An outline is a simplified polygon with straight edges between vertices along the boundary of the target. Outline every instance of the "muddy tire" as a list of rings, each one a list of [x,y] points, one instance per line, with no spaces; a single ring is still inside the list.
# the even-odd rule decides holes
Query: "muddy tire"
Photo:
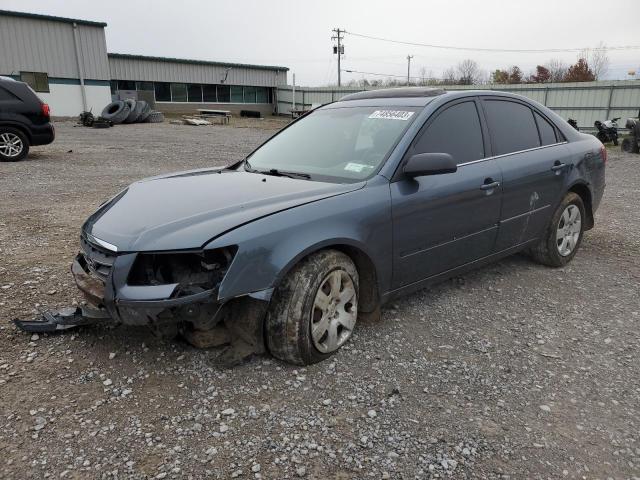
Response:
[[[164,122],[164,117],[163,113],[158,111],[152,110],[148,117],[146,118],[145,122],[148,123],[160,123]]]
[[[142,112],[144,105],[140,102],[131,100],[133,103],[133,105],[129,104],[130,106],[130,113],[124,123],[133,123],[138,122]]]
[[[336,250],[324,250],[311,255],[303,260],[288,273],[276,290],[266,320],[266,341],[268,349],[274,357],[293,364],[304,365],[316,363],[325,359],[337,351],[351,337],[357,318],[357,305],[359,284],[358,273],[354,264],[348,256]]]
[[[145,101],[143,100],[139,100],[137,105],[141,105],[141,111],[140,115],[137,120],[137,122],[145,122],[151,113],[151,108],[149,104]]]
[[[29,151],[29,141],[26,135],[21,130],[9,127],[0,126],[0,162],[20,161],[26,157]]]
[[[553,267],[563,267],[571,261],[579,249],[583,236],[586,217],[584,204],[580,196],[570,191],[565,196],[555,212],[550,222],[538,243],[530,249],[530,254],[536,262]]]

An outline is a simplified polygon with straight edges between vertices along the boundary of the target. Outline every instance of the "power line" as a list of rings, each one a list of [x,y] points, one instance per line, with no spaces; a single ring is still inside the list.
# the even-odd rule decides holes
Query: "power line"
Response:
[[[589,48],[566,48],[544,49],[510,49],[494,48],[464,47],[452,46],[414,42],[404,41],[362,34],[344,30],[344,33],[352,36],[398,44],[450,50],[467,51],[490,52],[517,53],[547,53],[570,52],[580,52],[584,50],[604,50],[608,51],[625,50],[633,50],[640,49],[640,45],[612,46]]]

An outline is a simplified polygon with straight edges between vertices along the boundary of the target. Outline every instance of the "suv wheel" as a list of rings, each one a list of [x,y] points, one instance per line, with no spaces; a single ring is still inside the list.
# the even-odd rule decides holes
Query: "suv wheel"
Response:
[[[349,339],[354,329],[358,315],[357,304],[359,287],[357,270],[349,257],[341,252],[333,250],[325,250],[309,256],[294,268],[281,283],[275,293],[266,322],[266,336],[268,348],[273,356],[291,363],[305,365],[321,361],[333,354]]]
[[[584,230],[584,222],[586,218],[584,204],[580,196],[570,191],[563,199],[556,211],[538,244],[531,248],[532,257],[538,262],[553,267],[563,267],[572,260],[580,246]]]
[[[18,161],[23,159],[27,156],[29,149],[29,143],[27,138],[24,133],[17,129],[9,127],[0,127],[0,161]]]

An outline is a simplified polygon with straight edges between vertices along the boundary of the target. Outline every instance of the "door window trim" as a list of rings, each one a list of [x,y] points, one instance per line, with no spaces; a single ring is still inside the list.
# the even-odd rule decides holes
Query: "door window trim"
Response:
[[[490,159],[486,155],[492,152],[488,128],[484,117],[484,113],[476,95],[454,99],[437,108],[424,122],[414,137],[404,153],[393,174],[390,183],[399,181],[405,178],[402,172],[402,168],[407,161],[409,153],[414,149],[417,142],[433,122],[445,111],[449,108],[462,103],[470,102],[474,103],[480,124],[483,144],[483,148],[485,157],[469,162],[462,163],[457,165],[458,167]]]
[[[490,160],[497,159],[514,155],[533,151],[552,147],[560,145],[567,144],[569,141],[563,141],[552,144],[540,146],[522,150],[507,153],[489,157],[469,162],[467,162],[457,165],[460,167],[482,162]]]

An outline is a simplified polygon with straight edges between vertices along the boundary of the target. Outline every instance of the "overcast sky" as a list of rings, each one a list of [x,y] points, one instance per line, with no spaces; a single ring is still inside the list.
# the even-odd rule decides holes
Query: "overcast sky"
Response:
[[[152,1],[24,0],[0,0],[0,9],[22,11],[106,22],[107,49],[111,52],[288,66],[296,77],[296,84],[314,86],[335,83],[337,76],[336,56],[332,53],[331,29],[338,27],[357,33],[404,41],[466,47],[525,49],[571,48],[594,47],[601,41],[610,46],[640,45],[640,0],[616,0],[610,3],[593,0],[466,0],[431,1],[425,0],[308,1],[296,0],[156,0]],[[486,72],[516,64],[526,73],[551,58],[558,58],[568,63],[576,62],[576,53],[501,53],[445,50],[394,44],[347,35],[344,40],[345,50],[343,69],[394,75],[406,75],[408,53],[415,56],[412,61],[412,75],[419,75],[422,69],[436,78],[447,68],[466,58],[475,59]],[[640,49],[608,52],[611,62],[607,78],[628,78],[629,69],[637,70],[640,78]],[[363,78],[382,78],[370,75],[343,73],[343,81]]]

